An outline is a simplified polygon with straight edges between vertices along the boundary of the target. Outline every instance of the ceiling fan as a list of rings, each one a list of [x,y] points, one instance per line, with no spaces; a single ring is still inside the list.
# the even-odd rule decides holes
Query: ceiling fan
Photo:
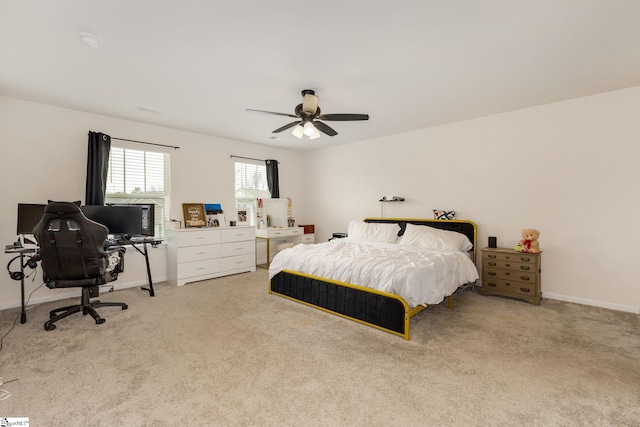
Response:
[[[334,136],[338,133],[332,128],[319,120],[332,121],[348,121],[369,120],[369,114],[321,114],[321,110],[318,105],[318,98],[315,94],[314,90],[306,89],[302,91],[303,102],[295,107],[295,114],[290,114],[251,109],[246,110],[290,117],[299,119],[273,131],[272,133],[278,133],[293,127],[292,134],[301,139],[305,134],[311,139],[315,139],[319,137],[321,132],[330,136]]]

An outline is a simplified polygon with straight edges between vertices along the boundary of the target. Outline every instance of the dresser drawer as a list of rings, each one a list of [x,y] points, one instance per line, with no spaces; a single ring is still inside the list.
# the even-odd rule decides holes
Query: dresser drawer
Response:
[[[189,231],[181,232],[177,234],[177,247],[183,247],[201,245],[218,244],[220,241],[220,231],[208,229],[209,230],[195,231]]]
[[[304,244],[311,244],[315,243],[315,234],[303,234],[300,238],[300,242]]]
[[[180,263],[203,260],[207,259],[220,258],[220,245],[204,245],[202,246],[193,246],[185,247],[178,249],[177,254],[177,262]]]
[[[536,297],[537,291],[535,283],[525,283],[514,281],[490,278],[483,280],[483,288],[489,291],[499,291],[511,293],[515,296],[523,296]]]
[[[248,254],[255,255],[255,240],[251,240],[249,241],[245,241],[226,243],[222,243],[220,246],[220,253],[221,257],[225,257]]]
[[[536,263],[527,263],[510,261],[506,260],[492,259],[483,258],[483,262],[482,263],[483,269],[504,269],[519,272],[529,272],[536,273]]]
[[[243,227],[241,228],[234,228],[221,230],[221,243],[231,242],[251,240],[255,240],[255,229],[252,227]]]
[[[528,272],[526,271],[509,270],[497,269],[485,268],[483,265],[483,276],[489,279],[501,279],[521,282],[528,283],[537,283],[537,275],[535,271]]]
[[[255,254],[251,254],[241,255],[223,258],[220,259],[220,266],[222,272],[227,271],[241,269],[255,269]]]
[[[208,259],[208,260],[188,262],[179,264],[178,269],[178,279],[183,279],[198,276],[206,275],[214,273],[218,273],[220,270],[220,259]]]
[[[302,233],[303,229],[295,227],[296,228],[288,228],[268,230],[268,237],[271,238],[276,238],[301,235],[304,233]]]
[[[539,255],[533,256],[529,254],[518,253],[514,251],[512,252],[483,252],[483,260],[494,260],[515,262],[528,263],[536,263]]]

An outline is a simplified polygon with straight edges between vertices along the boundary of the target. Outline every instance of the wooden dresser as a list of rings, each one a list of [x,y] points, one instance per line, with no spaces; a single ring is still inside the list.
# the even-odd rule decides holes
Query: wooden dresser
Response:
[[[536,305],[540,305],[541,295],[541,253],[536,254],[522,253],[506,248],[492,248],[484,247],[482,251],[482,287],[479,291],[481,295],[498,295],[522,299]]]

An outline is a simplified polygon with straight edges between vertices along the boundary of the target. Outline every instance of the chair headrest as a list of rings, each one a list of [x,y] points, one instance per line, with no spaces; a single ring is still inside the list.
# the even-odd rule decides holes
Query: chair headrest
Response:
[[[50,201],[45,208],[45,213],[56,214],[60,215],[65,214],[70,214],[82,212],[78,204],[74,202],[58,202]]]

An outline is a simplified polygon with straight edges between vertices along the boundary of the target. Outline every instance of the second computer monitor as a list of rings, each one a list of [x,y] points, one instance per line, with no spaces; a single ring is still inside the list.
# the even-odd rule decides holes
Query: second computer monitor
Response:
[[[109,234],[121,236],[131,236],[143,234],[142,224],[143,210],[141,206],[127,205],[128,206],[100,205],[86,205],[81,208],[86,217],[98,223],[105,225],[109,229]]]

